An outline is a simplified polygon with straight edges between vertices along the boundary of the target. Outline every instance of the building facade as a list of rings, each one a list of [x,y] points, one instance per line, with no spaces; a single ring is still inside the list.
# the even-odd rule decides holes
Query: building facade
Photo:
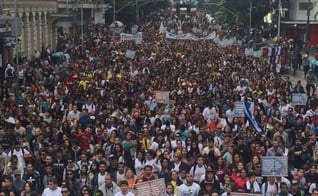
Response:
[[[282,26],[284,30],[287,37],[295,39],[305,41],[308,47],[318,44],[318,0],[289,0],[288,13],[288,19],[283,21],[282,22]],[[307,22],[309,22],[309,29],[307,26]],[[310,32],[307,34],[307,28]],[[307,39],[306,35],[310,35]]]
[[[9,37],[17,37],[19,38],[13,51],[14,54],[22,54],[31,60],[34,49],[35,50],[41,50],[42,46],[46,47],[50,46],[54,49],[58,40],[58,36],[68,34],[78,35],[81,29],[80,25],[86,25],[91,22],[98,23],[103,23],[104,21],[103,14],[106,7],[103,0],[0,0],[0,6],[1,10],[0,14],[0,26],[10,26],[10,33],[6,33],[6,35],[0,34],[0,40],[6,39]],[[10,57],[6,57],[4,63],[8,63],[10,61]],[[9,21],[8,17],[11,17]]]

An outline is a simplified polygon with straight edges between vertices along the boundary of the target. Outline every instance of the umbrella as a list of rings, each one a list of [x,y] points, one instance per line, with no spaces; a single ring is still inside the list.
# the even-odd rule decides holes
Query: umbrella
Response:
[[[64,56],[63,52],[54,52],[56,53],[52,53],[52,57],[60,58]]]
[[[311,60],[310,62],[311,68],[316,76],[317,74],[318,76],[318,61],[316,60]]]
[[[124,24],[120,21],[116,21],[112,23],[109,27],[114,28],[119,27],[123,27]]]

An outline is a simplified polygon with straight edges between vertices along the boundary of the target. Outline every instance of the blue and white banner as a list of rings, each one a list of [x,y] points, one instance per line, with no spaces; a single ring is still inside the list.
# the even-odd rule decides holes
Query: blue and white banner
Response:
[[[244,110],[245,116],[254,130],[254,131],[258,133],[262,133],[264,131],[261,125],[257,122],[253,113],[254,113],[254,103],[252,102],[245,101],[244,103],[245,105]]]

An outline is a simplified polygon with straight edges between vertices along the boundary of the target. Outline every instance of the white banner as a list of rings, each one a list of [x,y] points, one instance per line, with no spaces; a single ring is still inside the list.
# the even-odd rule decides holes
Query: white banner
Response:
[[[165,186],[165,182],[163,178],[159,179],[150,181],[142,182],[136,184],[135,187],[136,193],[135,191],[136,196],[164,196],[166,191]]]
[[[191,40],[195,41],[204,40],[212,40],[216,38],[216,34],[217,33],[213,32],[208,35],[204,37],[198,37],[190,33],[182,34],[176,34],[167,32],[166,34],[166,38],[168,39],[183,40]]]
[[[120,36],[121,41],[137,40],[142,40],[142,32],[140,32],[133,34],[121,33]]]

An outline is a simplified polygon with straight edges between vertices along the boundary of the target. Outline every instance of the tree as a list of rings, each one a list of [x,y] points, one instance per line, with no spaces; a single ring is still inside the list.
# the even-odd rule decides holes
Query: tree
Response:
[[[136,20],[136,0],[115,0],[116,17],[116,21],[117,20],[123,21],[126,24],[130,24],[135,22]],[[159,0],[138,0],[139,12],[139,16],[146,16],[150,13],[157,10],[162,9],[168,8],[171,4],[166,0],[167,1]],[[112,23],[113,19],[113,8],[106,10],[105,15],[106,23],[108,24]],[[110,5],[113,6],[113,0],[108,0]]]
[[[234,17],[235,17],[229,10],[238,15],[240,24],[241,24],[245,27],[249,27],[249,11],[252,4],[252,26],[255,26],[257,24],[261,24],[263,21],[263,17],[269,12],[270,8],[270,1],[268,0],[239,0],[241,1],[235,0],[205,0],[207,1],[202,0],[199,1],[199,5],[203,6],[205,2],[212,3],[219,5],[220,6],[211,6],[213,7],[212,11],[214,11],[216,18],[217,18],[223,23],[233,24],[235,22]],[[203,8],[205,8],[204,5]]]

